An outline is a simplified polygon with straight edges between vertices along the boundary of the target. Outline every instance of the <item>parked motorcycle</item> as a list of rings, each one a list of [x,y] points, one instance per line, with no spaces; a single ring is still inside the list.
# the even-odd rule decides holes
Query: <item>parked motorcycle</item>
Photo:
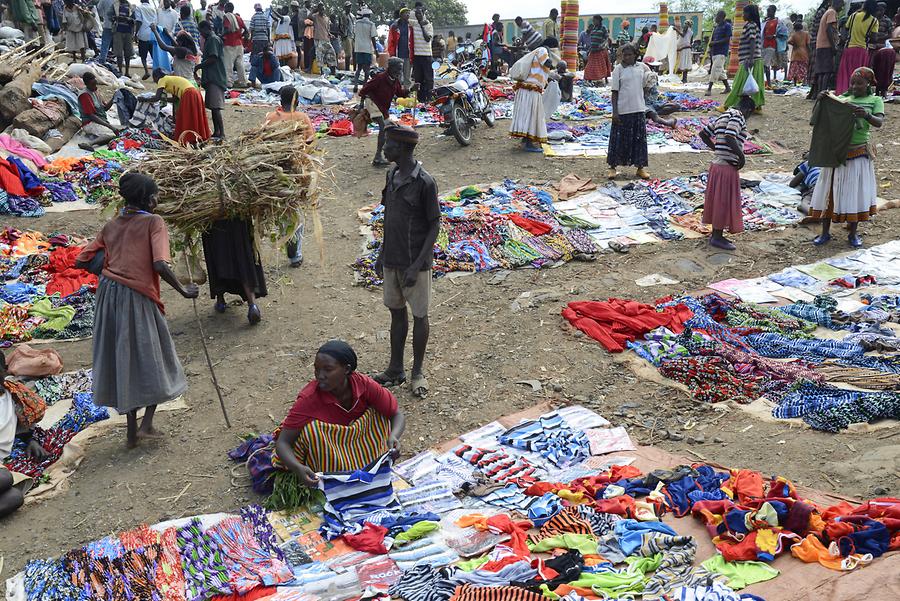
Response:
[[[494,127],[495,117],[492,104],[481,83],[482,72],[486,65],[484,59],[477,59],[462,63],[457,66],[453,64],[455,57],[451,52],[447,60],[443,63],[436,61],[432,65],[439,76],[456,74],[456,79],[452,84],[439,86],[434,89],[432,104],[439,109],[443,121],[441,127],[450,131],[460,145],[467,146],[472,142],[473,130],[479,121],[483,121],[489,127]]]

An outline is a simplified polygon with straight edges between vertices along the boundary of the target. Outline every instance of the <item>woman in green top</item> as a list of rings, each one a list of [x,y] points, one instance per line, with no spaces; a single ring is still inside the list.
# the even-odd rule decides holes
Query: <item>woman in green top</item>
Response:
[[[831,238],[830,227],[832,222],[847,222],[849,227],[848,243],[855,248],[862,247],[862,241],[857,232],[858,223],[875,214],[877,190],[874,168],[868,149],[870,126],[882,127],[884,119],[884,104],[882,98],[873,94],[875,79],[873,71],[867,67],[860,67],[854,71],[850,79],[850,90],[842,96],[855,106],[854,113],[856,124],[851,139],[846,162],[835,168],[823,167],[815,187],[811,203],[810,217],[822,219],[822,233],[813,240],[814,245],[826,244]]]

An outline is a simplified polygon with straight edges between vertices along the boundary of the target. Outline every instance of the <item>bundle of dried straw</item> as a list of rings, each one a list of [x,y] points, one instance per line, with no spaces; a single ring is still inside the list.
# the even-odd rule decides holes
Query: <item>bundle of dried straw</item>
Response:
[[[159,187],[159,203],[156,211],[174,230],[190,238],[208,228],[213,221],[223,218],[239,218],[252,220],[258,232],[275,236],[290,235],[304,211],[317,209],[320,183],[323,173],[321,155],[305,143],[298,123],[286,121],[247,131],[218,145],[207,145],[199,149],[173,144],[164,149],[150,152],[147,159],[132,168],[153,177]]]

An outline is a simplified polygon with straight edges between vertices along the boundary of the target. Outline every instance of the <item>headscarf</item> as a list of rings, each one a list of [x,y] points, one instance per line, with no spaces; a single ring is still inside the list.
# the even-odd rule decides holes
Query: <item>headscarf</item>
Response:
[[[339,340],[331,340],[322,345],[316,353],[327,355],[335,359],[340,363],[349,367],[351,372],[355,371],[357,367],[357,356],[354,350],[346,342]]]
[[[851,73],[851,77],[858,76],[867,81],[870,87],[876,86],[876,78],[874,72],[871,68],[867,67],[859,67]]]
[[[158,187],[155,181],[150,177],[144,174],[136,172],[127,172],[119,179],[119,193],[128,204],[134,206],[142,208],[147,207],[150,197],[154,194],[158,192]]]

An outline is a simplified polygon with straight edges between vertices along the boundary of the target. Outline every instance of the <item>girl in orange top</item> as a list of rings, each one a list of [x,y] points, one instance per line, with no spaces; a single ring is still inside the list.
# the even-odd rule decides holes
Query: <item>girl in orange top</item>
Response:
[[[300,132],[304,137],[305,143],[310,144],[315,141],[316,133],[309,117],[306,113],[297,111],[298,95],[297,89],[291,85],[286,85],[280,89],[281,106],[275,111],[268,113],[264,122],[264,126],[283,121],[294,121],[301,124]],[[290,266],[294,268],[300,267],[303,261],[302,252],[302,242],[304,231],[304,224],[302,218],[296,230],[286,245],[286,252],[290,261]]]
[[[266,126],[276,122],[287,121],[296,121],[302,124],[305,134],[305,142],[312,143],[315,139],[315,131],[309,117],[306,113],[297,110],[298,98],[298,93],[296,88],[291,85],[287,85],[281,88],[280,93],[281,106],[277,110],[267,114],[263,125]]]

